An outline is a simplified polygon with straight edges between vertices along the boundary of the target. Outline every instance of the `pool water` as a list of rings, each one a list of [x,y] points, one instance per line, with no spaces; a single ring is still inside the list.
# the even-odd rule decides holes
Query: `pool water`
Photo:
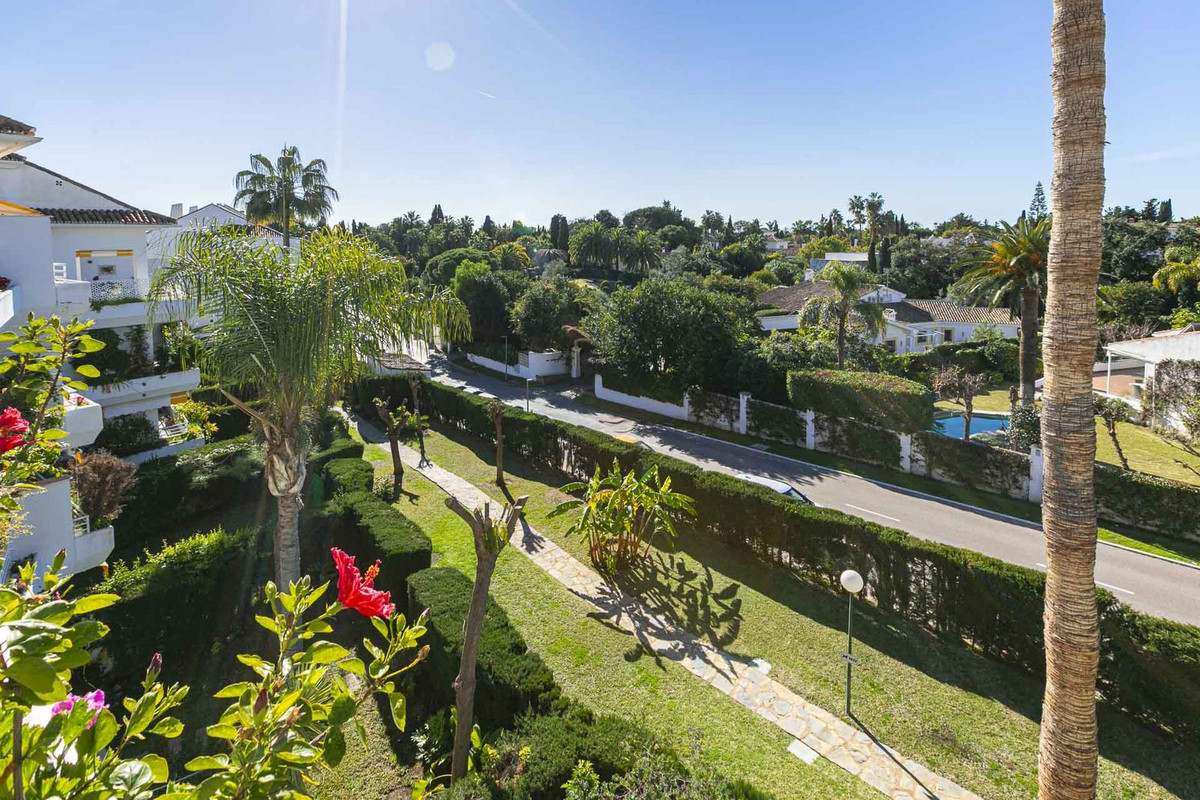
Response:
[[[932,431],[945,436],[956,438],[962,438],[965,421],[964,414],[954,413],[946,417],[936,419],[933,424]],[[977,413],[972,418],[970,431],[972,435],[979,433],[1008,429],[1008,417],[982,416]]]

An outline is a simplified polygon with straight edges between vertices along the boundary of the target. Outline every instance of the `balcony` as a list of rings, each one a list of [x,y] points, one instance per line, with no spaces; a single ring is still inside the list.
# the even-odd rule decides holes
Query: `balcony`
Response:
[[[64,418],[62,427],[68,434],[65,441],[68,446],[74,448],[84,447],[93,443],[103,427],[104,418],[102,406],[94,401],[73,391],[64,402]]]
[[[69,566],[72,572],[77,573],[92,569],[104,563],[114,548],[115,543],[114,530],[112,525],[92,530],[89,518],[85,515],[74,520],[74,544],[72,556]]]
[[[172,396],[192,391],[200,385],[200,369],[182,371],[134,378],[117,383],[92,388],[88,392],[103,408],[107,417],[153,410],[171,403]]]

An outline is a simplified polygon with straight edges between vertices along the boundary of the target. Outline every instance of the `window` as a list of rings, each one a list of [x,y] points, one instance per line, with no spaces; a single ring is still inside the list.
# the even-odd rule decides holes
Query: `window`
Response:
[[[948,328],[943,331],[944,340],[943,341],[948,343],[955,341],[954,329]]]
[[[887,351],[893,354],[897,352],[897,339],[886,339],[884,342],[884,346]]]

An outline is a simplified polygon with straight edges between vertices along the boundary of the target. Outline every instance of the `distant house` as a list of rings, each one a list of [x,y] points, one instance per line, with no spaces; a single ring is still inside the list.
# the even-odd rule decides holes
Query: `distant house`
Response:
[[[1007,339],[1018,336],[1019,323],[1010,310],[971,306],[960,306],[949,300],[908,299],[905,294],[885,285],[880,284],[862,295],[862,300],[883,305],[886,329],[873,340],[898,354],[923,351],[939,344],[968,341],[979,326],[985,324],[995,326]],[[776,309],[778,313],[762,316],[759,321],[764,330],[793,330],[799,327],[799,313],[810,299],[829,295],[833,293],[828,283],[814,279],[813,271],[809,270],[804,281],[793,286],[778,286],[763,292],[757,299],[759,306]]]
[[[809,268],[816,272],[820,272],[830,263],[834,261],[844,264],[866,268],[869,257],[869,252],[826,252],[823,258],[809,258]]]
[[[1149,337],[1110,343],[1105,347],[1106,360],[1094,366],[1093,388],[1097,393],[1120,398],[1137,410],[1141,411],[1146,386],[1153,383],[1158,365],[1167,360],[1200,361],[1200,326],[1192,325],[1183,328],[1159,332]],[[1182,422],[1176,413],[1155,416],[1158,423],[1182,430]]]
[[[183,213],[183,203],[177,203],[172,206],[170,215],[177,223],[175,227],[149,231],[147,238],[147,251],[151,275],[173,255],[178,238],[189,230],[200,228],[227,227],[232,226],[252,234],[256,237],[282,246],[283,238],[282,233],[274,227],[250,223],[243,213],[228,205],[221,203],[210,203],[204,206],[191,206],[187,213]]]
[[[788,240],[778,238],[772,233],[768,233],[765,237],[765,249],[766,253],[784,253],[789,247],[790,243]]]

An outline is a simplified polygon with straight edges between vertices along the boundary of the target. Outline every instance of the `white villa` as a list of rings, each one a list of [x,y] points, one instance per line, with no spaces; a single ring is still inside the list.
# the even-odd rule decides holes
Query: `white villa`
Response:
[[[1136,410],[1141,411],[1146,386],[1153,382],[1158,365],[1167,360],[1200,361],[1200,326],[1192,325],[1183,328],[1158,332],[1149,337],[1110,343],[1105,348],[1107,359],[1094,365],[1093,388],[1097,393],[1122,399]],[[1182,423],[1177,414],[1173,413],[1164,417],[1160,414],[1157,422],[1182,431]]]
[[[1019,321],[1010,310],[958,305],[949,300],[910,299],[903,293],[879,283],[860,298],[884,306],[885,330],[874,340],[897,354],[919,352],[944,343],[964,342],[971,338],[979,326],[984,324],[995,326],[1005,338],[1015,338],[1019,331]],[[828,295],[832,291],[826,282],[815,280],[812,269],[806,272],[805,280],[793,286],[778,286],[764,292],[756,299],[760,305],[777,309],[779,313],[760,317],[760,324],[764,330],[794,330],[800,327],[799,313],[809,299]]]
[[[815,272],[819,272],[830,263],[836,261],[840,263],[866,269],[869,261],[869,252],[826,252],[823,258],[809,258],[809,268]]]
[[[178,228],[175,218],[141,209],[27,159],[20,151],[41,141],[33,127],[0,115],[0,276],[8,279],[7,289],[0,293],[0,330],[14,330],[30,315],[91,318],[98,330],[108,329],[120,337],[122,349],[128,350],[130,332],[142,326],[150,359],[163,340],[162,325],[182,318],[168,308],[157,309],[151,321],[146,300],[152,274],[148,251],[148,236]],[[67,571],[76,572],[98,566],[114,547],[112,527],[92,531],[89,519],[73,510],[69,478],[52,479],[23,502],[30,534],[17,537],[4,555],[4,575],[14,564],[32,557],[40,563],[49,561],[58,549],[67,549]],[[69,449],[93,443],[106,420],[129,414],[143,414],[161,425],[174,419],[169,407],[199,385],[200,371],[155,371],[150,374],[136,374],[116,383],[97,385],[68,403],[64,425]]]

